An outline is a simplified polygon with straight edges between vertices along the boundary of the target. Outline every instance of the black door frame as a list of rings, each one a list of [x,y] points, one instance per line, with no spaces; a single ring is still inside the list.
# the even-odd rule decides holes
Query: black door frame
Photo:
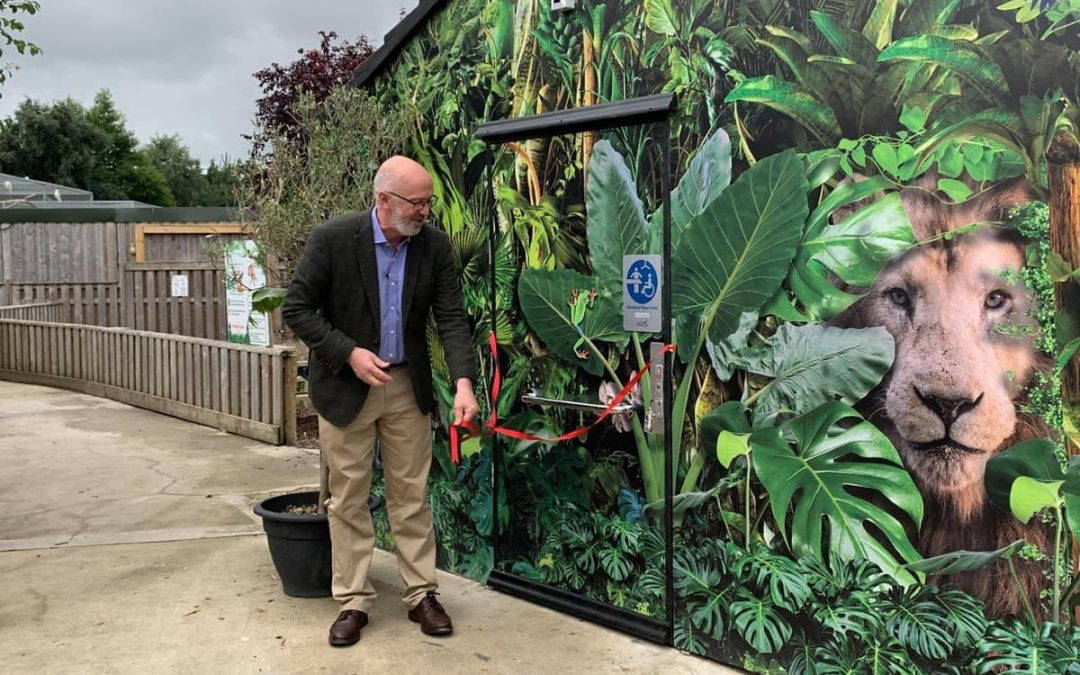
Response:
[[[513,141],[531,140],[568,134],[658,123],[661,134],[663,226],[662,340],[665,345],[672,343],[671,290],[671,146],[669,117],[677,108],[676,94],[668,93],[606,104],[553,112],[527,117],[487,122],[478,127],[476,137],[488,144],[486,168],[489,198],[493,196],[493,156],[491,146]],[[673,509],[674,479],[670,415],[673,403],[673,379],[674,353],[664,353],[664,461],[665,621],[661,622],[631,611],[614,607],[582,595],[495,569],[489,574],[488,585],[493,589],[652,641],[668,645],[673,643],[674,621],[673,560],[674,556]],[[497,435],[492,442],[493,457],[491,478],[493,521],[491,540],[494,561],[498,560],[499,543],[498,526],[498,471],[501,449]],[[497,218],[492,214],[489,225],[488,253],[491,289],[490,298],[491,331],[494,331],[497,311],[495,297],[495,245],[498,235]]]

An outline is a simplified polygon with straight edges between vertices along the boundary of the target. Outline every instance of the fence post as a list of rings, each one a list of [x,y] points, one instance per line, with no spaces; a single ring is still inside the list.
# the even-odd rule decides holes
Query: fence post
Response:
[[[291,349],[287,349],[282,353],[283,365],[283,373],[282,394],[283,408],[282,425],[285,445],[295,445],[297,441],[297,393],[298,361],[296,352]]]

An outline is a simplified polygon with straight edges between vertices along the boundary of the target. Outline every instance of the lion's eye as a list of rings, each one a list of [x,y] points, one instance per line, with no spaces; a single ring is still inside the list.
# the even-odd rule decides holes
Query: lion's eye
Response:
[[[985,306],[989,309],[998,309],[1005,305],[1005,304],[1008,299],[1008,295],[1001,291],[995,290],[988,294],[985,300]]]
[[[888,290],[887,294],[891,302],[900,307],[907,308],[911,306],[911,298],[907,291],[899,287]]]

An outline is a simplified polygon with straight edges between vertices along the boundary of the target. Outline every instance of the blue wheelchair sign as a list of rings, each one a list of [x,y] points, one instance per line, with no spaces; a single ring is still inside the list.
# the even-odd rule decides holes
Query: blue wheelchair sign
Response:
[[[649,304],[655,296],[659,287],[657,270],[648,260],[636,260],[629,268],[626,279],[627,292],[634,301],[642,305]]]

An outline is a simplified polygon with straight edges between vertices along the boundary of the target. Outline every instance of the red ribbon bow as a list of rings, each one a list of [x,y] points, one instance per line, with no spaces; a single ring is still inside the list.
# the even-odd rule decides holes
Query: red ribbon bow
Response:
[[[548,438],[498,426],[497,421],[497,406],[501,385],[501,374],[498,363],[498,355],[496,337],[493,331],[489,336],[489,346],[495,370],[490,396],[491,412],[482,429],[469,421],[460,425],[450,424],[451,460],[456,464],[461,463],[460,448],[462,442],[478,435],[500,435],[521,440],[555,443],[577,438],[587,433],[612,414],[613,410],[629,395],[653,364],[651,359],[638,371],[633,376],[592,423],[588,425],[552,438]],[[676,345],[668,344],[661,349],[660,354],[674,351]],[[463,439],[458,428],[466,429],[469,433]]]

